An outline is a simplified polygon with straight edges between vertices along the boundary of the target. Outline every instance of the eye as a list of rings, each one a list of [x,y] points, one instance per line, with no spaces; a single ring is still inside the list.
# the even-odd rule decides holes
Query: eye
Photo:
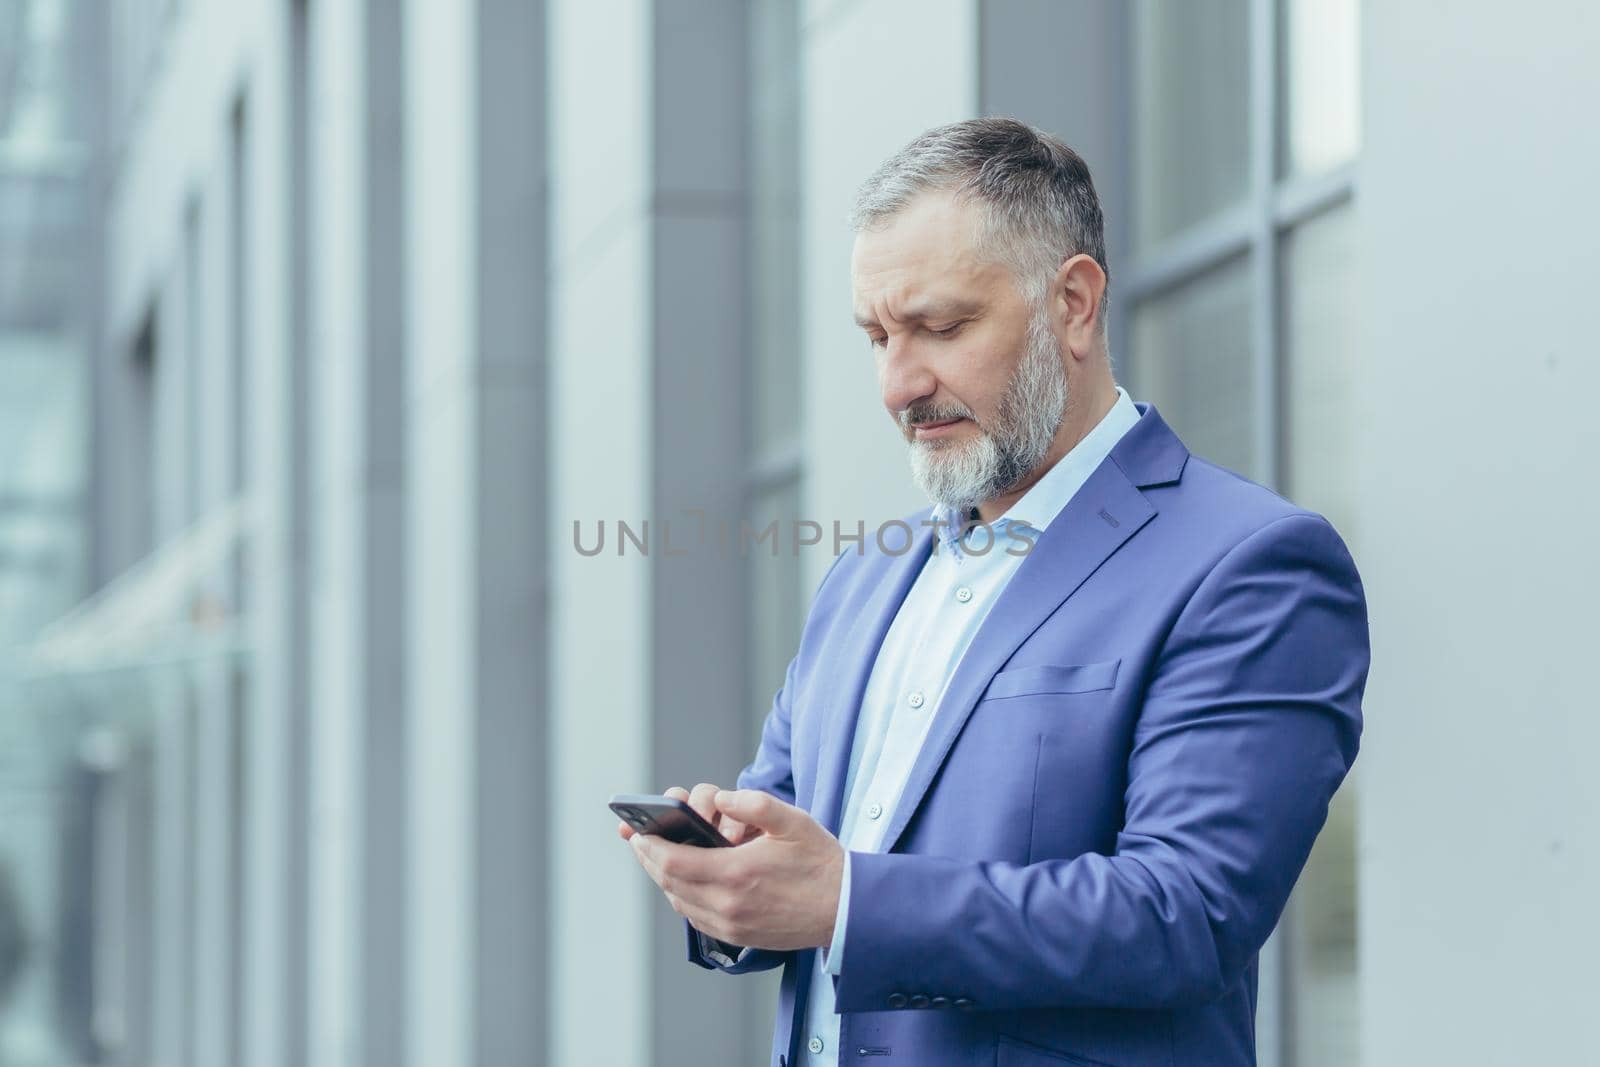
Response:
[[[966,321],[961,321],[942,329],[935,329],[929,331],[940,338],[949,338],[953,337],[966,325]]]
[[[869,342],[871,347],[875,349],[885,347],[887,339],[884,335],[869,335]]]

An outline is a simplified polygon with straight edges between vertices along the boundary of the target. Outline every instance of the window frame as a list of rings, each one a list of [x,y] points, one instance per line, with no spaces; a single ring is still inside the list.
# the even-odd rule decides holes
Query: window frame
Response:
[[[1140,252],[1124,224],[1118,241],[1124,257],[1110,315],[1114,367],[1135,398],[1142,387],[1131,355],[1133,318],[1143,304],[1205,277],[1247,256],[1251,280],[1250,330],[1254,396],[1251,426],[1259,469],[1252,474],[1273,490],[1287,493],[1290,442],[1286,418],[1290,354],[1286,342],[1286,237],[1300,227],[1355,200],[1361,147],[1350,161],[1315,173],[1296,173],[1281,165],[1287,140],[1288,44],[1285,32],[1288,0],[1249,0],[1248,82],[1249,176],[1244,196],[1233,205]],[[1291,1067],[1297,1060],[1296,1004],[1301,990],[1290,932],[1298,919],[1298,886],[1260,956],[1256,1020],[1257,1051],[1261,1067]],[[1117,100],[1121,174],[1133,175],[1134,80],[1127,73]],[[1131,9],[1124,6],[1120,33],[1128,59],[1136,47]]]
[[[1252,278],[1251,340],[1256,391],[1252,423],[1263,483],[1280,490],[1287,466],[1283,385],[1286,369],[1282,299],[1282,239],[1294,229],[1354,199],[1360,158],[1315,174],[1279,174],[1280,149],[1286,134],[1283,103],[1287,85],[1282,0],[1250,0],[1249,184],[1244,198],[1233,206],[1182,231],[1142,253],[1126,242],[1126,262],[1113,305],[1112,336],[1127,339],[1138,306],[1198,279],[1242,256],[1248,256]],[[1132,174],[1131,81],[1120,95],[1123,171]],[[1140,385],[1130,359],[1117,360],[1118,373],[1136,393]],[[1130,50],[1135,46],[1130,28],[1123,33]]]

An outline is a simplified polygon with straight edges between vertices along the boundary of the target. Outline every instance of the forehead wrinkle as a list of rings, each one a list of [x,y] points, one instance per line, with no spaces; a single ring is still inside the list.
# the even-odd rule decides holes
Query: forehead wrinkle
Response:
[[[902,284],[868,295],[866,299],[867,312],[856,311],[856,323],[865,329],[881,325],[880,317],[896,323],[903,321],[905,315],[896,313],[896,307],[904,303],[906,299],[907,286]]]
[[[864,329],[883,328],[878,314],[891,323],[919,322],[956,313],[978,311],[993,295],[996,284],[1010,273],[1006,267],[985,255],[977,234],[982,228],[981,214],[968,204],[958,204],[955,218],[943,214],[936,224],[908,231],[893,224],[885,230],[860,233],[852,259],[853,280],[860,303],[853,309],[856,324]],[[894,223],[916,222],[914,210],[900,213]],[[937,206],[926,202],[924,208]]]
[[[916,287],[901,286],[873,297],[870,302],[874,310],[881,304],[885,317],[896,323],[931,321],[952,315],[967,314],[979,310],[982,301],[976,296],[959,294],[932,294],[918,291]],[[854,320],[864,328],[881,325],[873,313],[864,314],[858,311]]]

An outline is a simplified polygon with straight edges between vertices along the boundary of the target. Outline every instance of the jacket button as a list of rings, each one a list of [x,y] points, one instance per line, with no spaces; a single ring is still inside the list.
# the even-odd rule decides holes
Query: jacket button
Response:
[[[888,1000],[889,1008],[896,1009],[904,1008],[907,1003],[907,998],[905,994],[897,992],[889,995]]]
[[[934,1008],[943,1008],[947,1007],[949,1003],[949,998],[942,996],[933,996],[930,1001],[930,1006]]]
[[[926,995],[920,994],[911,995],[909,1002],[911,1008],[926,1008],[929,1004],[929,999]]]

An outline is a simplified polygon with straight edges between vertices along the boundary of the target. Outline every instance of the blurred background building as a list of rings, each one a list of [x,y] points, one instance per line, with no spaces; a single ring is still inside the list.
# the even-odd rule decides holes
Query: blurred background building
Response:
[[[7,0],[0,4],[0,1063],[9,1067],[436,1067],[514,1063],[654,1067],[765,1063],[776,975],[731,980],[686,965],[680,925],[615,838],[608,794],[732,779],[749,756],[832,548],[831,524],[872,526],[920,504],[847,307],[850,194],[875,163],[925,127],[978,113],[1012,114],[1063,136],[1090,160],[1108,213],[1117,373],[1202,453],[1328,515],[1350,543],[1368,588],[1375,646],[1364,751],[1263,960],[1258,1043],[1265,1066],[1591,1063],[1600,886],[1600,704],[1588,672],[1596,629],[1594,300],[1600,145],[1582,101],[1600,98],[1600,16],[1583,3],[1414,5],[1318,0]],[[704,516],[820,523],[822,544],[778,553],[665,552]],[[617,522],[651,526],[652,553],[617,555]],[[574,547],[604,520],[611,547],[591,558]]]

